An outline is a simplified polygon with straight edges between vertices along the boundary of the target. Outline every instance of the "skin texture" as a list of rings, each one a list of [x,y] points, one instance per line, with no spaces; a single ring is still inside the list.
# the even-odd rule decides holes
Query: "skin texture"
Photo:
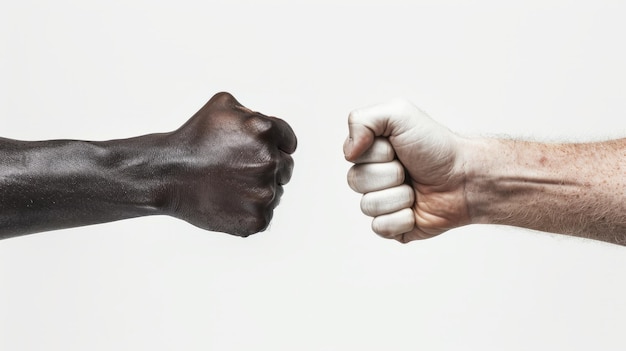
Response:
[[[353,190],[364,194],[360,207],[365,214],[374,218],[372,224],[373,231],[383,237],[397,240],[403,243],[433,237],[453,228],[475,223],[509,225],[594,239],[622,245],[626,245],[626,139],[594,143],[570,144],[538,143],[486,138],[470,139],[459,136],[436,122],[408,101],[399,99],[390,102],[353,111],[349,117],[349,135],[344,145],[344,153],[347,160],[356,164],[348,171],[348,183]]]
[[[181,127],[173,132],[146,135],[133,138],[98,142],[92,141],[60,140],[29,142],[0,138],[0,224],[0,238],[106,222],[148,215],[169,215],[186,221],[203,229],[222,232],[244,237],[266,229],[283,192],[283,185],[289,182],[294,164],[291,155],[295,150],[297,142],[294,132],[285,121],[246,109],[229,93],[218,93]]]

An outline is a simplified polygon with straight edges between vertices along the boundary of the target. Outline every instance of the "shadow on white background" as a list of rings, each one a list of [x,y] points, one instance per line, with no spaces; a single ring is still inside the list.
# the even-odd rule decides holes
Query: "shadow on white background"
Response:
[[[457,132],[470,135],[504,135],[541,140],[589,140],[626,135],[626,55],[623,44],[625,6],[616,1],[597,1],[583,5],[562,1],[529,1],[513,4],[491,1],[338,2],[172,2],[168,4],[140,0],[99,2],[64,1],[23,1],[0,5],[0,118],[3,137],[28,140],[55,139],[103,140],[172,130],[181,125],[217,91],[230,91],[247,107],[288,120],[300,138],[294,174],[268,232],[245,239],[205,231],[166,217],[151,217],[21,237],[0,241],[0,350],[282,350],[624,350],[626,252],[619,246],[505,227],[475,226],[460,228],[430,240],[403,245],[378,238],[369,228],[369,219],[359,212],[359,196],[347,187],[342,149],[349,110],[402,95]]]

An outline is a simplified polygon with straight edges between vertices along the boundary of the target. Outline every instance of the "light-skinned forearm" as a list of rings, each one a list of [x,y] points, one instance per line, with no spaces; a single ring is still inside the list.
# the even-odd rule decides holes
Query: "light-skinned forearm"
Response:
[[[522,141],[490,139],[466,140],[463,150],[466,179],[465,190],[469,213],[473,223],[503,224],[594,239],[618,244],[626,245],[626,139],[592,143],[570,144],[542,143]]]

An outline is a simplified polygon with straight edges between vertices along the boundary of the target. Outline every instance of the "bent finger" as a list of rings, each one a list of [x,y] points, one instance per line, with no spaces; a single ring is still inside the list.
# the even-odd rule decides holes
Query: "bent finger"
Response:
[[[392,161],[395,157],[395,152],[392,145],[387,138],[381,137],[377,137],[372,144],[371,147],[361,154],[353,163],[377,163],[388,162]]]
[[[297,147],[297,138],[295,133],[289,124],[283,120],[279,118],[275,117],[266,117],[273,121],[274,127],[274,136],[277,143],[277,147],[281,150],[288,154],[294,153]]]
[[[403,185],[364,194],[361,200],[361,209],[364,214],[373,217],[398,211],[405,208],[410,208],[414,202],[414,190],[409,185],[403,184]]]
[[[397,134],[407,127],[406,118],[418,109],[408,101],[404,99],[397,98],[388,102],[354,110],[349,114],[348,121],[349,135],[344,145],[344,154],[347,160],[352,161],[356,159],[369,148],[375,137],[380,136],[389,137]]]
[[[281,159],[277,166],[276,175],[276,183],[279,185],[285,185],[290,181],[292,174],[294,166],[294,161],[292,157],[285,153],[281,151],[278,152],[281,154]]]
[[[399,161],[395,160],[391,162],[381,163],[370,163],[355,165],[348,172],[348,184],[353,190],[359,193],[367,193],[384,189],[397,186],[403,183],[405,178],[405,173],[402,165]]]
[[[372,221],[372,230],[381,237],[393,239],[397,236],[411,231],[415,226],[415,218],[412,209],[407,208],[396,212],[375,217]]]

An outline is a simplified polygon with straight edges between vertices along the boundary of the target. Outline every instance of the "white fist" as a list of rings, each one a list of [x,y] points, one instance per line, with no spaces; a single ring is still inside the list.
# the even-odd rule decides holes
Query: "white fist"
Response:
[[[364,195],[361,202],[361,208],[364,214],[374,217],[372,224],[373,231],[386,238],[391,238],[403,243],[433,237],[449,229],[470,223],[468,209],[465,197],[465,164],[463,152],[466,141],[432,119],[416,106],[404,99],[395,99],[386,103],[358,109],[351,112],[348,118],[349,134],[342,149],[347,160],[354,163],[348,174],[348,183],[352,189]]]
[[[394,159],[395,155],[392,146],[386,138],[378,137],[374,141],[371,147],[366,151],[355,161],[355,165],[348,171],[348,184],[354,191],[364,194],[361,201],[361,210],[365,215],[373,217],[372,230],[383,237],[390,237],[412,230],[415,225],[415,218],[411,209],[415,200],[414,192],[410,185],[404,184],[405,178],[405,169],[399,161]]]

